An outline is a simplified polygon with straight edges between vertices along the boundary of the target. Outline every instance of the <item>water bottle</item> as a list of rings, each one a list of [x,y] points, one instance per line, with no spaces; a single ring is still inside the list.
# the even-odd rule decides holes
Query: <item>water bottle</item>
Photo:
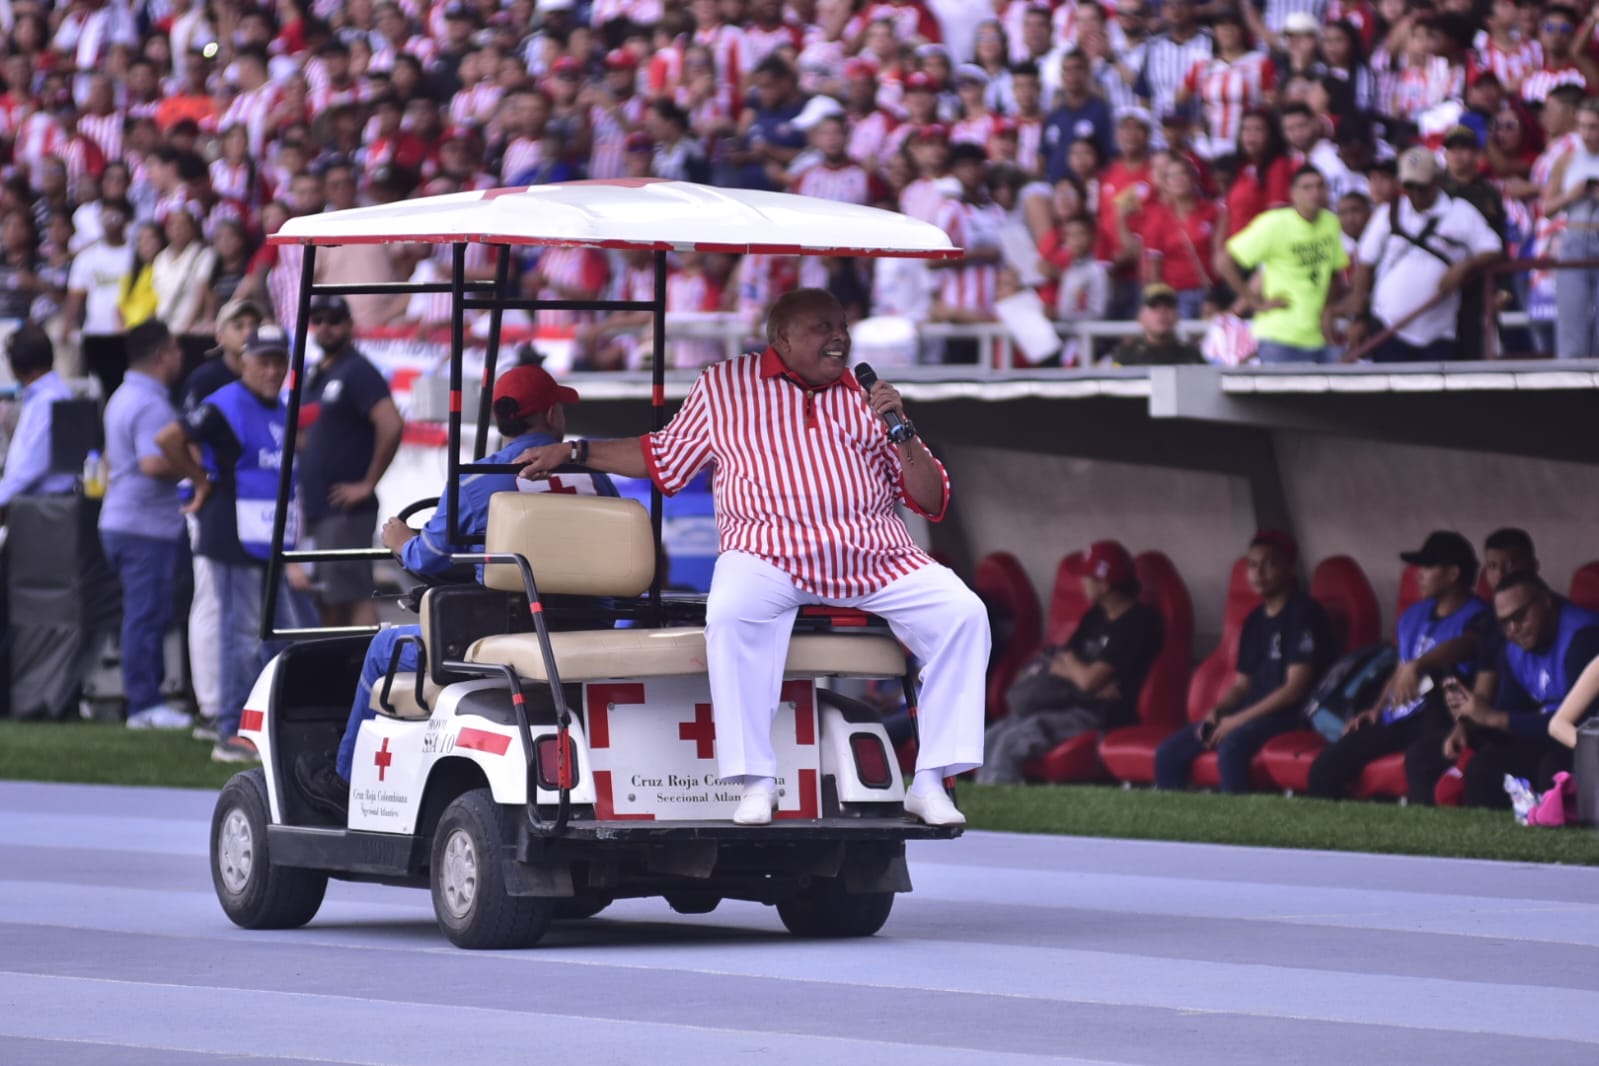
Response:
[[[106,490],[106,472],[103,458],[99,450],[91,450],[87,453],[84,463],[82,481],[85,496],[92,499],[102,498]]]

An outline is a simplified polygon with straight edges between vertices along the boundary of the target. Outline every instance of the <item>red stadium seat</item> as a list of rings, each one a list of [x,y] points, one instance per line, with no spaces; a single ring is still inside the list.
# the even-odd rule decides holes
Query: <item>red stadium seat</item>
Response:
[[[1009,621],[1009,633],[1002,647],[996,647],[987,682],[987,716],[991,719],[1006,715],[1005,693],[1020,668],[1036,652],[1042,633],[1041,609],[1036,593],[1019,560],[1010,552],[996,552],[985,556],[977,562],[974,584],[974,590],[993,612],[1003,615]]]
[[[1408,795],[1408,784],[1405,768],[1405,756],[1402,751],[1377,758],[1366,765],[1354,787],[1354,794],[1359,798],[1386,798],[1395,799]]]
[[[1397,632],[1397,619],[1410,607],[1422,599],[1419,581],[1418,567],[1412,564],[1406,566],[1402,572],[1401,577],[1395,615],[1395,629]]]
[[[1349,556],[1341,555],[1326,558],[1314,570],[1309,593],[1329,614],[1342,649],[1350,651],[1376,644],[1382,640],[1382,624],[1379,604],[1373,588],[1359,564]]]
[[[1083,552],[1074,552],[1062,558],[1057,566],[1055,579],[1048,608],[1043,639],[1044,643],[1050,645],[1063,645],[1070,637],[1091,605],[1082,589],[1081,580],[1072,573],[1072,568],[1082,558]]]
[[[1223,631],[1217,646],[1193,673],[1187,689],[1187,721],[1194,721],[1204,716],[1233,678],[1238,643],[1243,621],[1259,602],[1247,582],[1247,560],[1239,559],[1233,566],[1223,620]],[[1154,753],[1159,744],[1175,730],[1170,726],[1141,724],[1108,732],[1100,746],[1100,758],[1112,775],[1120,781],[1135,783],[1152,783],[1154,776]],[[1214,755],[1207,753],[1206,757],[1214,764]]]
[[[1328,613],[1343,651],[1348,652],[1378,643],[1381,638],[1380,610],[1375,593],[1359,564],[1349,556],[1332,556],[1317,566],[1312,577],[1310,593]],[[1326,743],[1317,731],[1305,729],[1282,734],[1267,741],[1258,756],[1272,787],[1292,792],[1302,792],[1307,788],[1310,765]]]
[[[1569,599],[1578,606],[1591,610],[1599,611],[1599,560],[1580,566],[1573,574],[1569,589]]]
[[[1162,737],[1178,727],[1184,719],[1184,700],[1192,654],[1193,629],[1192,604],[1185,584],[1168,557],[1152,550],[1136,557],[1135,564],[1140,584],[1140,600],[1154,608],[1162,617],[1164,632],[1163,648],[1151,666],[1140,692],[1138,711],[1140,723],[1157,729]],[[1039,758],[1024,765],[1026,779],[1059,783],[1104,780],[1108,776],[1096,753],[1102,735],[1094,732],[1071,738]]]

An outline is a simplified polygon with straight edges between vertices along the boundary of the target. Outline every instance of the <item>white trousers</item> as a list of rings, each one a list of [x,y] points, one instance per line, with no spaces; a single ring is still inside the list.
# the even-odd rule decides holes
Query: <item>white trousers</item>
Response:
[[[991,640],[986,609],[976,595],[947,568],[931,563],[869,595],[833,600],[799,589],[787,574],[763,560],[738,552],[724,552],[717,558],[708,599],[706,637],[719,769],[724,780],[743,775],[777,776],[771,731],[780,696],[788,644],[800,606],[823,603],[864,610],[885,618],[897,638],[925,665],[917,720],[920,741],[917,770],[934,769],[950,776],[982,765],[986,670]]]
[[[190,675],[199,711],[203,719],[216,720],[221,704],[220,645],[221,620],[212,560],[196,554],[193,559],[194,585],[188,624]]]

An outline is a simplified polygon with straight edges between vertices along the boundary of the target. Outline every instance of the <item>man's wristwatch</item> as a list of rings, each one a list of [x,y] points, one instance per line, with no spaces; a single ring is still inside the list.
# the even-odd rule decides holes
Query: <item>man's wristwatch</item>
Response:
[[[584,439],[578,439],[571,441],[571,449],[568,462],[575,465],[583,465],[587,462],[589,451],[589,443]]]
[[[916,438],[918,433],[914,424],[909,418],[902,418],[900,425],[890,428],[888,434],[890,441],[897,444],[907,443]]]

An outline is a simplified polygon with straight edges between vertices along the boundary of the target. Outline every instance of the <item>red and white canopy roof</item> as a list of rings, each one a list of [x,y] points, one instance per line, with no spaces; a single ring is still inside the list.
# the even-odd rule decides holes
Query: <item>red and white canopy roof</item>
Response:
[[[960,254],[941,229],[911,217],[885,210],[781,193],[719,188],[658,178],[574,182],[443,195],[293,218],[270,238],[270,243],[328,245],[407,242],[579,246],[605,248],[779,254],[953,258]]]

